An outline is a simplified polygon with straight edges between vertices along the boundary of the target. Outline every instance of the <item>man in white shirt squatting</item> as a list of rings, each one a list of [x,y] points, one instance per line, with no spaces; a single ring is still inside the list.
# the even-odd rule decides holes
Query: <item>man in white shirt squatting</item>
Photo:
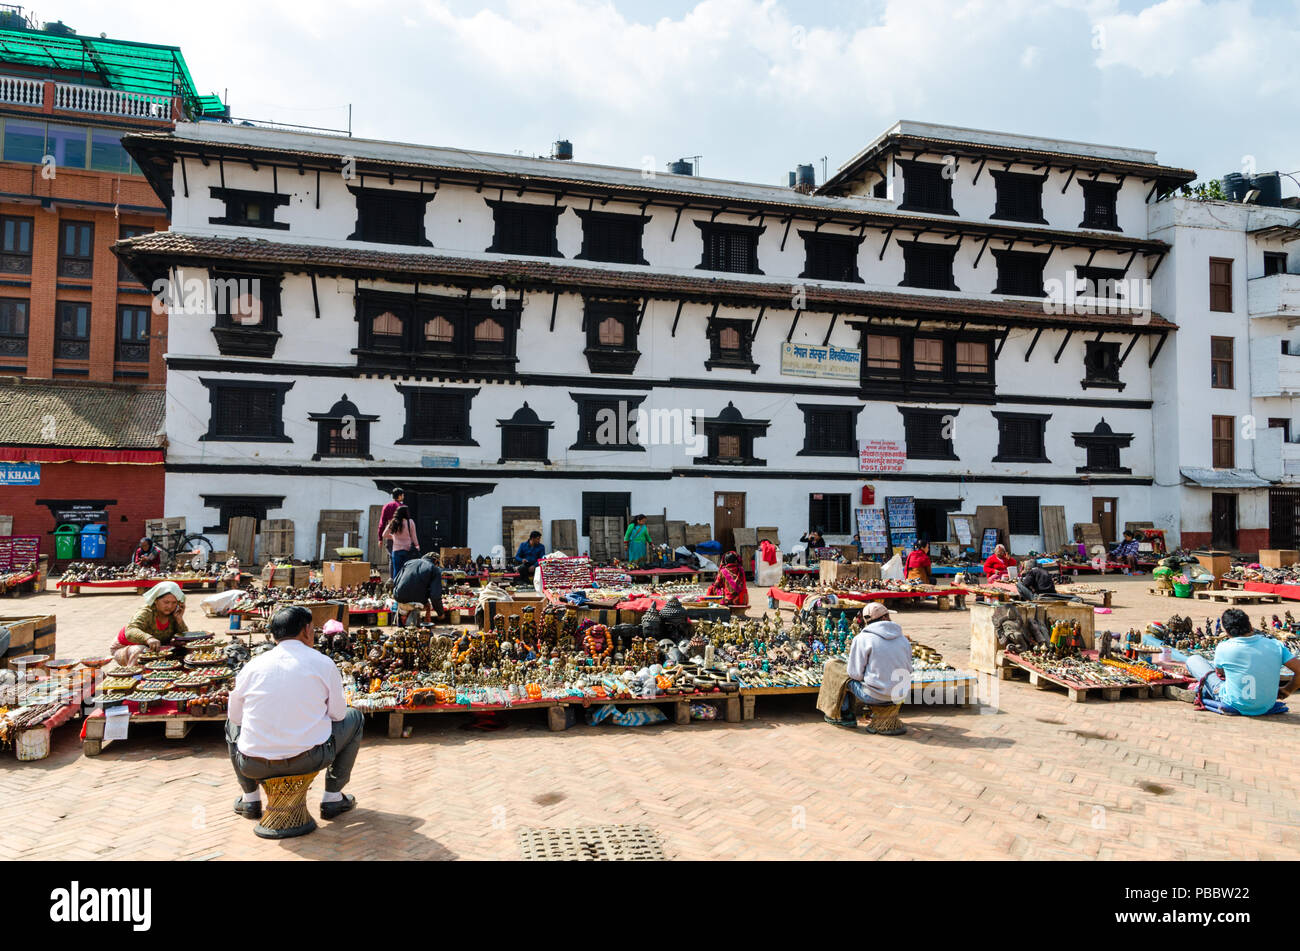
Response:
[[[867,623],[850,643],[847,661],[848,682],[841,710],[840,725],[855,725],[853,714],[854,698],[871,707],[889,706],[901,702],[911,693],[912,649],[900,626],[891,620],[889,613],[881,602],[870,602],[863,613]],[[868,732],[877,732],[869,724]]]
[[[332,819],[354,808],[356,799],[343,791],[356,759],[363,732],[363,714],[346,706],[340,672],[333,661],[313,647],[312,612],[303,606],[288,606],[277,611],[268,625],[277,646],[251,660],[238,675],[228,703],[227,741],[237,780],[244,793],[234,804],[235,813],[250,819],[262,818],[260,780],[328,770],[320,812],[323,819]]]

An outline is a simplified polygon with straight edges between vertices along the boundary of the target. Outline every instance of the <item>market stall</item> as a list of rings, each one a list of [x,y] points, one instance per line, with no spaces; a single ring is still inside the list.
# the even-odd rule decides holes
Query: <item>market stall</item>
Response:
[[[55,659],[43,654],[16,657],[10,670],[0,670],[0,749],[13,749],[20,761],[41,760],[49,755],[51,731],[72,719],[81,712],[83,702],[94,692],[97,668],[107,662],[107,658]]]

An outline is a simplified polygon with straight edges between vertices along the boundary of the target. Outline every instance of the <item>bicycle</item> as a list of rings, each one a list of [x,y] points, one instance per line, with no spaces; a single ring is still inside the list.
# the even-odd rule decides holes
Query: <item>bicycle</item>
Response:
[[[211,562],[215,548],[209,539],[201,534],[187,534],[184,529],[179,528],[170,533],[152,537],[155,547],[177,568],[203,572]]]

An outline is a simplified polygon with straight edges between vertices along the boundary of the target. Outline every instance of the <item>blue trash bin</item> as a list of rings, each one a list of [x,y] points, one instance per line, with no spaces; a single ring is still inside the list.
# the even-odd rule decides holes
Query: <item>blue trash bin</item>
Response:
[[[101,559],[105,557],[107,541],[107,526],[102,524],[84,526],[80,535],[80,554],[82,559]]]

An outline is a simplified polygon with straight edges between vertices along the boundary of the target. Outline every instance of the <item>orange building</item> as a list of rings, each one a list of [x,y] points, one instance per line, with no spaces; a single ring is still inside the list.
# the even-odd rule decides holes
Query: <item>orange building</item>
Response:
[[[162,517],[163,450],[140,453],[139,439],[114,447],[111,435],[66,418],[71,406],[108,403],[109,417],[149,410],[160,418],[138,421],[161,432],[162,398],[141,400],[141,393],[164,389],[167,311],[153,308],[153,293],[122,267],[109,248],[121,238],[168,228],[167,211],[119,141],[128,132],[170,128],[177,118],[225,117],[219,98],[199,96],[178,48],[77,35],[61,23],[40,25],[22,19],[20,11],[0,10],[0,377],[20,378],[33,406],[48,398],[63,408],[57,426],[21,426],[8,429],[39,434],[36,442],[0,444],[0,463],[40,463],[42,484],[57,486],[60,503],[92,502],[110,531],[109,560],[129,554],[143,529],[140,513]],[[0,514],[13,516],[15,525],[42,534],[42,552],[53,552],[54,513],[39,485],[6,485],[0,465]],[[92,399],[66,400],[68,383],[95,390]],[[69,486],[95,486],[84,500],[69,496]],[[96,430],[92,444],[77,443],[88,430]],[[10,403],[6,410],[21,412],[22,403]]]

